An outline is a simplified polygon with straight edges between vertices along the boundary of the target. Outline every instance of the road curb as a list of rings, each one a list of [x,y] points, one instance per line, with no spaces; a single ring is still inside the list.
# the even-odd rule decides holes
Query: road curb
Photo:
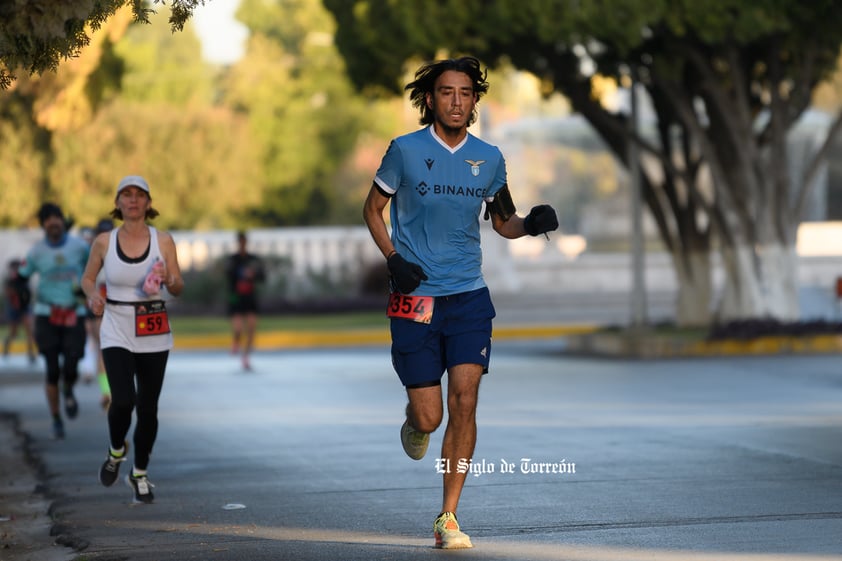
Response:
[[[765,336],[749,339],[708,340],[676,336],[666,336],[644,332],[637,334],[628,331],[606,332],[596,325],[586,324],[559,325],[555,324],[538,325],[505,325],[493,328],[494,341],[560,340],[560,349],[569,354],[612,357],[662,358],[790,354],[827,354],[842,353],[842,335],[832,334],[793,336]],[[388,328],[354,329],[323,331],[275,331],[257,332],[255,342],[255,350],[272,350],[377,346],[388,346],[392,342]],[[231,334],[180,335],[176,333],[174,339],[175,350],[225,350],[231,347]],[[12,352],[24,352],[23,342],[17,341],[12,344]]]
[[[574,354],[642,358],[665,358],[791,354],[825,354],[842,353],[842,335],[792,336],[764,336],[746,340],[733,339],[719,340],[703,340],[645,334],[592,332],[568,337],[566,341],[566,351]]]
[[[389,328],[320,331],[283,331],[257,332],[255,339],[255,350],[278,350],[298,348],[373,346],[389,345],[391,341]],[[553,339],[593,332],[598,328],[592,325],[581,324],[577,325],[510,325],[493,328],[493,340]],[[175,348],[181,350],[229,349],[231,345],[231,338],[229,334],[180,335],[176,333],[174,337]]]

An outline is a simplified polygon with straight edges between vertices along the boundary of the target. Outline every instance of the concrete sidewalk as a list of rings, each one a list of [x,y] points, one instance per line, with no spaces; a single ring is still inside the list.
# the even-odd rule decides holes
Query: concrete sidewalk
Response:
[[[50,514],[52,499],[46,490],[44,468],[28,448],[28,437],[20,429],[17,417],[10,413],[0,413],[0,558],[4,561],[65,561],[76,557],[73,550],[56,543],[52,536],[53,520]],[[4,372],[3,381],[8,376]]]

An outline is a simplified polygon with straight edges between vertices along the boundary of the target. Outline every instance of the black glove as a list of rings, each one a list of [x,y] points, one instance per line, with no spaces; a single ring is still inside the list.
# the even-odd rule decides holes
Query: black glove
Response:
[[[418,264],[406,261],[399,253],[393,253],[387,260],[387,265],[391,275],[394,287],[402,294],[408,294],[414,291],[420,284],[421,280],[428,280],[427,276]]]
[[[559,226],[555,210],[550,205],[539,205],[532,208],[528,215],[524,218],[524,228],[527,234],[531,236],[537,236],[546,232],[556,230]]]

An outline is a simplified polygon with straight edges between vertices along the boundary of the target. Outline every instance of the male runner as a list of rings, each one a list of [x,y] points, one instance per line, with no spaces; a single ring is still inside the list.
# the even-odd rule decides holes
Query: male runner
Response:
[[[84,296],[79,283],[89,255],[89,245],[83,240],[66,232],[66,222],[61,208],[53,203],[44,203],[38,213],[39,222],[46,235],[30,249],[18,273],[26,279],[35,273],[39,274],[34,307],[36,344],[46,363],[46,380],[45,391],[49,409],[53,419],[53,436],[58,439],[65,438],[64,426],[60,411],[59,386],[60,381],[66,416],[72,420],[78,413],[78,403],[73,392],[78,376],[78,363],[84,354],[86,339],[85,321],[86,311]]]
[[[405,452],[418,461],[426,452],[429,436],[443,421],[441,378],[448,371],[447,405],[448,419],[441,450],[441,460],[453,466],[472,457],[476,440],[476,411],[480,379],[489,366],[494,308],[482,275],[479,216],[484,202],[495,232],[508,239],[538,235],[558,228],[556,212],[548,205],[535,206],[524,219],[516,214],[507,183],[505,161],[499,149],[466,132],[476,118],[476,103],[489,87],[476,58],[464,57],[425,64],[416,72],[414,81],[407,85],[413,105],[421,111],[421,130],[393,139],[381,163],[364,206],[364,218],[375,242],[387,261],[393,288],[390,305],[393,365],[409,396],[405,419],[400,434]],[[436,548],[472,548],[471,540],[460,528],[455,515],[466,475],[454,469],[443,474],[443,506],[433,525]],[[390,235],[382,212],[389,202],[392,230]]]

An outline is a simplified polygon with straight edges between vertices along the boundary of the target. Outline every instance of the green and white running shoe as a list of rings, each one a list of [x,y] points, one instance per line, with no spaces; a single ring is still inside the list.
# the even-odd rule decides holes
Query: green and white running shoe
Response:
[[[430,438],[429,434],[417,431],[409,425],[408,420],[401,426],[401,440],[404,450],[409,457],[415,460],[419,460],[423,458],[426,453]]]
[[[450,512],[444,512],[435,520],[433,528],[434,529],[435,547],[443,549],[457,549],[472,548],[473,546],[468,535],[462,532],[454,513]]]

